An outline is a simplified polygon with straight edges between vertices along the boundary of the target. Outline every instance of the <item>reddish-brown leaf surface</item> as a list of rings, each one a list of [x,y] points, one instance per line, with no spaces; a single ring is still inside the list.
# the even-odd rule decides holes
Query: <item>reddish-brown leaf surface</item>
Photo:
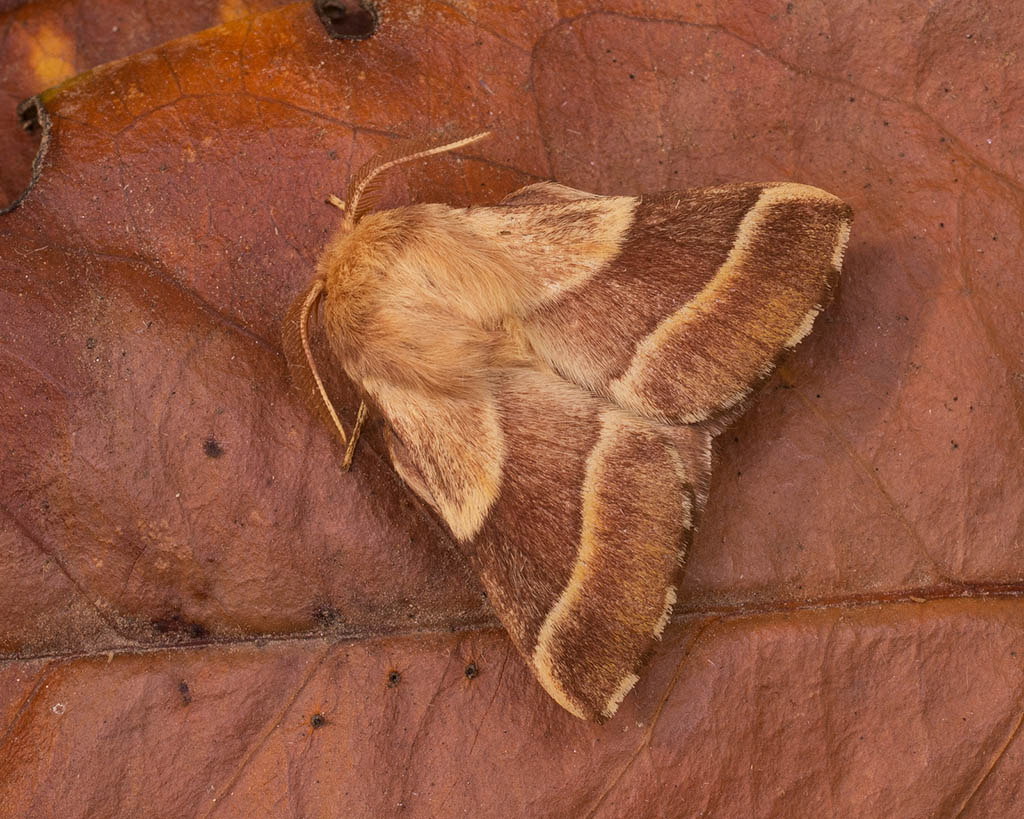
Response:
[[[95,66],[223,22],[239,19],[284,4],[284,0],[178,0],[172,3],[131,0],[0,0],[0,109],[5,120],[0,130],[0,203],[7,204],[23,191],[38,144],[38,134],[15,126],[14,113],[19,103],[27,98]]]
[[[0,221],[0,814],[7,816],[702,816],[1012,816],[1024,807],[1024,475],[1024,286],[1021,282],[1024,146],[1024,17],[1015,2],[915,4],[628,0],[505,3],[394,1],[381,5],[380,31],[364,42],[332,41],[306,3],[196,33],[75,77],[41,96],[45,149],[29,194]],[[369,429],[350,474],[338,472],[339,448],[289,388],[278,340],[281,319],[337,218],[323,197],[343,190],[350,168],[398,136],[495,124],[497,138],[395,176],[387,201],[487,202],[540,177],[607,194],[745,180],[793,179],[825,187],[850,201],[857,214],[840,297],[739,423],[720,439],[710,506],[688,563],[675,618],[648,672],[605,727],[578,722],[547,698],[513,651],[447,536],[388,468],[379,423]],[[350,422],[354,393],[338,377],[330,386]]]

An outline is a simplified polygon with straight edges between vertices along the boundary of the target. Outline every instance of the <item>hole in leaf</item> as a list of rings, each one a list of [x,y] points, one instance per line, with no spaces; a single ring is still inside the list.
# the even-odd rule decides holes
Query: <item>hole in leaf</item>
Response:
[[[35,131],[40,128],[40,123],[39,110],[36,97],[32,97],[19,104],[17,108],[17,114],[19,122],[23,130],[30,132]]]
[[[314,0],[314,8],[330,38],[356,40],[369,38],[376,32],[379,22],[379,17],[375,5],[369,0]]]

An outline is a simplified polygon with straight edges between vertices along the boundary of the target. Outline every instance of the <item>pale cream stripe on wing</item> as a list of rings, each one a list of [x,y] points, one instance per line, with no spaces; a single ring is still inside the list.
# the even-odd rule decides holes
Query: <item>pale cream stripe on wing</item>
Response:
[[[649,367],[659,351],[671,338],[684,331],[686,326],[694,321],[732,286],[739,275],[758,228],[763,222],[773,206],[783,202],[798,200],[838,201],[836,197],[818,188],[796,183],[783,183],[766,188],[741,221],[728,256],[708,283],[689,301],[673,314],[667,317],[641,341],[626,371],[609,385],[612,396],[621,406],[629,406],[637,394]],[[704,416],[681,419],[686,422],[700,422]]]
[[[840,222],[830,263],[833,269],[838,273],[841,269],[842,261],[849,238],[851,225],[849,220],[844,219]],[[787,349],[793,348],[808,335],[821,308],[820,306],[814,306],[808,312],[804,318],[785,343]]]
[[[393,427],[413,458],[418,451],[425,462],[416,464],[439,512],[457,539],[464,542],[473,538],[479,531],[499,495],[506,456],[506,447],[497,400],[491,393],[477,401],[430,395],[389,384],[381,380],[364,378],[363,386]],[[443,480],[444,474],[456,474],[459,480]],[[397,471],[402,472],[400,465],[393,463]]]
[[[794,347],[807,336],[813,327],[814,322],[820,311],[819,306],[813,306],[805,315],[801,322],[786,341],[784,345],[786,349],[790,349]]]
[[[836,242],[831,260],[831,264],[834,270],[838,272],[841,268],[843,259],[850,235],[851,227],[851,220],[843,219],[840,225]]]
[[[622,701],[639,679],[638,675],[633,673],[629,673],[622,678],[615,692],[611,695],[602,711],[604,717],[609,718],[614,715]]]
[[[653,633],[656,638],[660,639],[664,630],[668,623],[670,618],[672,609],[677,600],[676,591],[674,586],[669,586],[666,591],[664,607],[662,614],[655,625]]]
[[[582,710],[562,687],[553,674],[554,662],[552,646],[556,633],[561,625],[572,618],[574,608],[582,596],[584,585],[590,573],[589,563],[596,554],[599,544],[595,537],[599,500],[597,488],[598,478],[607,453],[613,446],[623,423],[604,413],[601,418],[601,430],[598,440],[588,457],[582,490],[582,521],[579,548],[575,565],[565,588],[549,612],[538,633],[536,645],[532,659],[538,678],[547,691],[566,709],[578,716],[583,717]]]
[[[633,221],[640,199],[627,196],[593,197],[517,207],[478,208],[464,212],[464,217],[477,233],[506,252],[543,284],[539,303],[547,303],[568,292],[579,288],[618,256]],[[588,221],[580,217],[593,217]]]

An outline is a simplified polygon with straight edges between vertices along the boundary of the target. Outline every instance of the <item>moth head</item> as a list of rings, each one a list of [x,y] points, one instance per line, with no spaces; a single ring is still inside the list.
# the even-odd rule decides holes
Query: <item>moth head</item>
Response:
[[[356,346],[347,343],[352,328],[359,326],[359,316],[369,310],[377,292],[374,280],[385,276],[399,233],[385,211],[364,222],[364,217],[371,213],[378,198],[380,180],[384,172],[403,163],[458,149],[490,136],[489,130],[466,137],[439,143],[436,139],[402,143],[373,157],[350,180],[345,201],[332,196],[328,201],[345,212],[342,221],[320,259],[315,276],[308,288],[294,303],[285,322],[284,346],[294,381],[316,395],[317,403],[325,410],[343,442],[350,442],[343,469],[348,469],[356,434],[350,441],[323,384],[309,341],[310,324],[325,314],[335,352],[341,356],[343,365],[351,375]],[[357,424],[366,416],[365,404],[361,404]]]

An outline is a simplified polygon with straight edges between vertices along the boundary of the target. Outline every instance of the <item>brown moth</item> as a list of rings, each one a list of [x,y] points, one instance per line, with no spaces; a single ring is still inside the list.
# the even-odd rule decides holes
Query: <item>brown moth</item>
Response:
[[[296,377],[319,397],[348,448],[343,466],[347,469],[366,410],[362,404],[354,432],[347,437],[320,380],[308,341],[308,318],[319,313],[336,362],[388,424],[391,463],[407,485],[442,518],[480,576],[490,601],[516,647],[548,693],[572,715],[601,722],[614,714],[671,615],[678,572],[708,494],[712,439],[741,409],[754,387],[768,375],[779,355],[805,337],[837,284],[852,213],[841,200],[817,188],[791,183],[739,184],[638,196],[599,196],[551,182],[528,185],[494,206],[462,208],[426,203],[369,213],[367,195],[382,172],[403,162],[462,147],[487,136],[487,132],[439,145],[424,144],[374,158],[351,180],[340,228],[325,247],[311,287],[296,301],[285,324],[285,346]]]

